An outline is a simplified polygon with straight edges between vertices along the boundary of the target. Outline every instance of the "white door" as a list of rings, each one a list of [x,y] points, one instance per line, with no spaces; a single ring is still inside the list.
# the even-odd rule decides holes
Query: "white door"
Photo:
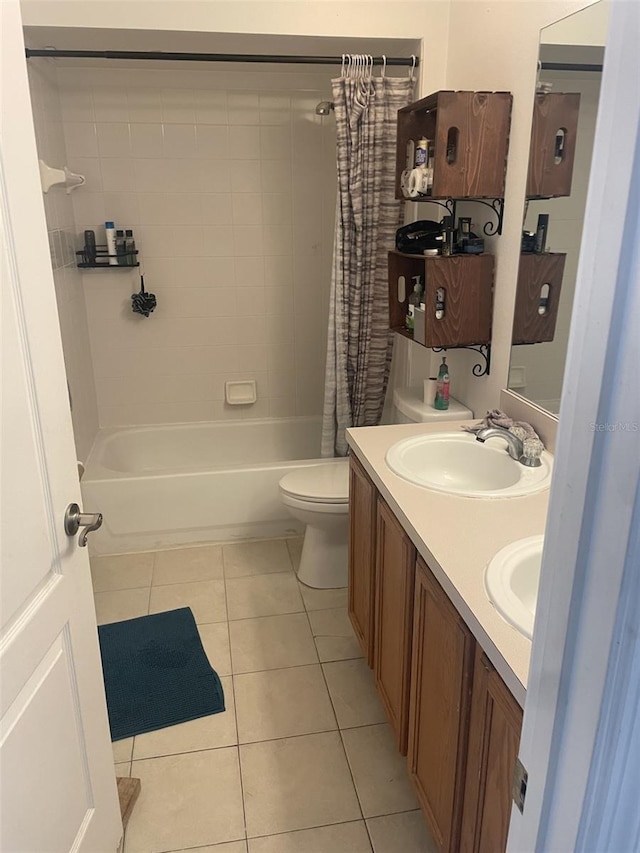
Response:
[[[5,853],[114,853],[122,833],[106,711],[87,552],[65,534],[63,521],[66,505],[80,500],[67,392],[28,89],[20,13],[17,0],[1,0],[0,5],[1,42],[0,211],[0,272],[2,280],[2,332],[0,546],[0,849]]]

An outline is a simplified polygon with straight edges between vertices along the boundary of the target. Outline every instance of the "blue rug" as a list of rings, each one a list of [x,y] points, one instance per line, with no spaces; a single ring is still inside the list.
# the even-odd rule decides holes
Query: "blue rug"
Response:
[[[115,741],[224,711],[224,696],[220,679],[207,660],[190,607],[104,625],[98,627],[111,736]]]

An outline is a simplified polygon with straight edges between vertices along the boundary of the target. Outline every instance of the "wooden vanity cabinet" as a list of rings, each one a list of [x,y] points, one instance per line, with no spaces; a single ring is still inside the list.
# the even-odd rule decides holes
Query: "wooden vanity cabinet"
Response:
[[[373,666],[373,643],[375,580],[375,543],[377,492],[376,488],[355,456],[350,455],[349,495],[349,533],[348,556],[349,575],[348,594],[348,614],[365,658],[369,666]]]
[[[422,559],[418,558],[416,567],[408,761],[408,769],[429,826],[440,853],[458,853],[465,779],[475,640],[468,628]]]
[[[374,655],[374,670],[377,688],[395,735],[398,748],[401,754],[406,755],[408,733],[414,586],[416,552],[415,547],[394,515],[382,498],[378,497],[376,537],[376,577]]]
[[[460,853],[500,853],[505,852],[512,805],[511,786],[518,752],[523,712],[481,649],[477,646],[474,674],[463,818]]]

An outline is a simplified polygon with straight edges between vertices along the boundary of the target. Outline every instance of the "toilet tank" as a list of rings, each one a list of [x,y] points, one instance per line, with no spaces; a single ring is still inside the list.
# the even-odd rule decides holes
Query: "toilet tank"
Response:
[[[439,410],[434,408],[432,404],[424,402],[424,387],[420,385],[395,389],[393,394],[394,410],[394,423],[412,423],[446,421],[473,419],[473,412],[453,397],[450,397],[450,404],[448,410]]]

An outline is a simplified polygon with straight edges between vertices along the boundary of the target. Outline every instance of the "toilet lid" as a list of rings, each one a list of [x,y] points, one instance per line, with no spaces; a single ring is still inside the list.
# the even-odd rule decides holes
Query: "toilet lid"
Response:
[[[285,475],[280,482],[280,489],[291,496],[304,500],[323,503],[347,503],[349,486],[349,466],[347,460],[339,462],[306,467],[302,467]]]

